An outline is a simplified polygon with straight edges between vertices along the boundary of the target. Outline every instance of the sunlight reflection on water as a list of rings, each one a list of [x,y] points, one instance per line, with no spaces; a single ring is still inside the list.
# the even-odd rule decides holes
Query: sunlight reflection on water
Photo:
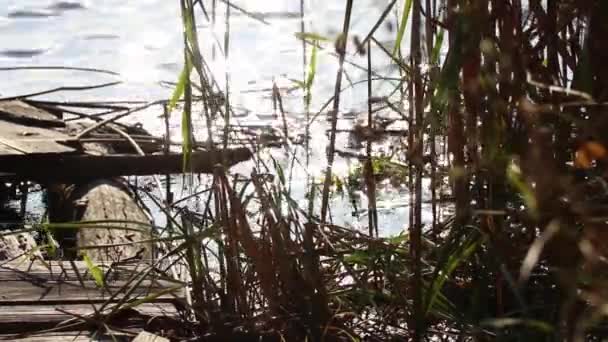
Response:
[[[78,93],[53,94],[45,98],[56,100],[155,100],[169,97],[172,90],[159,86],[160,81],[175,81],[183,63],[181,26],[178,1],[156,0],[125,1],[121,0],[93,1],[77,1],[69,11],[51,0],[5,0],[0,13],[0,67],[56,65],[99,68],[120,72],[124,83],[116,87]],[[302,45],[293,35],[300,30],[299,1],[287,0],[240,1],[234,3],[263,18],[271,25],[266,25],[240,14],[233,8],[230,21],[230,61],[231,103],[238,108],[245,108],[253,114],[268,114],[273,110],[269,92],[274,78],[285,88],[293,85],[292,79],[303,80]],[[1,97],[34,92],[60,86],[95,84],[114,80],[108,76],[68,71],[5,71],[0,89]],[[341,31],[344,2],[336,0],[306,0],[306,30],[333,38]],[[327,49],[318,53],[318,72],[313,90],[313,113],[333,94],[337,63],[336,58],[332,56],[333,46],[329,45]],[[371,0],[356,2],[351,31],[353,35],[365,36],[386,5],[383,1]],[[324,172],[327,122],[321,117],[313,128],[313,163],[307,170],[318,177]],[[202,15],[198,17],[199,33],[205,56],[210,59],[211,46],[215,40],[224,41],[223,6],[219,5],[220,12],[215,27],[204,21]],[[367,89],[364,83],[344,92],[341,102],[342,111],[366,110]],[[284,95],[286,110],[294,115],[288,119],[300,131],[303,125],[303,103],[301,90]],[[397,207],[381,215],[381,227],[385,223],[391,233],[397,232],[407,220],[407,208]],[[332,203],[338,223],[357,223],[350,214],[353,210],[348,201],[338,198]],[[304,170],[299,170],[294,177],[294,197],[303,199],[306,189]],[[162,134],[164,129],[161,121],[139,115],[133,120],[139,120],[153,133]],[[219,57],[210,62],[219,83],[223,86],[226,63]],[[366,72],[349,65],[346,69],[347,80],[355,82],[367,78]],[[387,73],[388,59],[376,52],[373,56],[373,69]],[[394,32],[384,27],[375,34],[378,40],[385,42],[394,38]],[[175,140],[179,140],[179,116],[175,115],[171,125]],[[349,162],[339,161],[335,170],[345,175],[351,166]],[[362,66],[367,64],[366,58],[352,54],[348,60]],[[406,199],[402,190],[382,199],[389,202],[397,198]],[[382,92],[384,85],[379,82],[374,85],[374,92]],[[258,119],[251,115],[241,120],[249,123]],[[275,156],[281,160],[280,152],[273,151]],[[366,206],[363,194],[360,207]],[[275,123],[272,119],[261,122]]]

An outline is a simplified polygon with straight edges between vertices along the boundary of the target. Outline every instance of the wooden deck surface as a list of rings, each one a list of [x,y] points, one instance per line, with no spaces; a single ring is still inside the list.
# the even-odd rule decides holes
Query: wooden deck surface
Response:
[[[121,327],[136,326],[140,328],[152,317],[175,317],[177,313],[176,305],[183,296],[183,287],[180,283],[163,279],[157,272],[150,272],[139,283],[140,275],[148,269],[148,265],[141,263],[111,267],[107,265],[96,265],[104,272],[104,284],[100,287],[91,275],[90,270],[83,261],[70,262],[66,261],[34,262],[11,262],[0,265],[0,339],[16,339],[17,334],[23,333],[34,334],[38,331],[57,332],[53,330],[80,331],[88,332],[92,322],[105,320],[111,325],[114,319]],[[122,308],[113,315],[108,316],[118,305]]]

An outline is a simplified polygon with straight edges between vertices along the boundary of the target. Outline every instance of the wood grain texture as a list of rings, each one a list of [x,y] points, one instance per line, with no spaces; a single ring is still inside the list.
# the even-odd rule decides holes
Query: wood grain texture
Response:
[[[112,267],[108,264],[95,264],[103,272],[104,280],[103,287],[98,286],[85,262],[76,260],[73,265],[69,262],[63,261],[59,262],[53,261],[48,269],[41,261],[30,262],[10,262],[0,266],[0,308],[17,305],[60,305],[117,302],[128,293],[129,299],[142,298],[149,295],[157,294],[166,289],[179,286],[178,282],[161,279],[161,276],[153,272],[143,279],[135,289],[131,290],[135,285],[135,280],[140,278],[139,274],[149,268],[146,264],[134,264]],[[153,302],[157,303],[173,301],[181,296],[181,291],[176,291],[158,296]]]
[[[57,332],[55,333],[48,333],[41,335],[35,336],[21,337],[23,338],[9,336],[3,338],[0,334],[0,340],[10,341],[29,342],[91,342],[92,340],[89,332]]]
[[[142,331],[142,332],[138,334],[134,340],[131,342],[169,342],[170,340],[160,336],[144,331]]]
[[[151,242],[139,243],[143,241],[149,241],[152,237],[150,230],[150,220],[135,200],[126,185],[120,179],[95,180],[89,183],[68,185],[54,184],[47,186],[49,202],[49,217],[51,222],[56,223],[66,222],[75,223],[86,221],[113,221],[109,223],[83,223],[73,228],[59,228],[53,230],[53,235],[58,242],[64,258],[71,259],[79,259],[83,253],[98,262],[113,262],[135,257],[148,260],[153,257]]]
[[[183,298],[183,290],[178,288],[180,283],[161,279],[161,275],[151,272],[145,278],[133,291],[128,290],[135,286],[134,275],[145,269],[147,265],[137,264],[114,266],[107,264],[98,265],[105,275],[104,287],[98,287],[84,262],[51,261],[48,265],[40,261],[34,262],[9,262],[0,266],[0,339],[15,340],[9,334],[32,332],[59,327],[65,327],[65,321],[79,317],[93,318],[97,314],[107,315],[118,304],[122,309],[112,317],[112,323],[141,330],[152,317],[176,317],[177,313],[175,303]],[[132,307],[125,308],[124,304],[133,303],[137,299],[142,299],[154,294],[159,294],[163,293],[156,298],[148,297],[146,301]],[[65,328],[75,330],[88,330],[91,326],[80,325]],[[33,336],[27,341],[35,341]]]
[[[74,153],[78,150],[72,147],[56,142],[69,140],[70,137],[66,134],[61,133],[57,131],[45,128],[32,126],[27,126],[12,122],[0,120],[0,143],[5,146],[3,150],[11,149],[26,154],[49,154]]]
[[[150,225],[150,220],[129,193],[127,188],[119,182],[111,180],[99,180],[76,188],[68,200],[68,204],[73,205],[74,221],[102,221],[106,220],[138,222]],[[137,256],[150,260],[153,256],[153,245],[149,243],[141,243],[137,244],[134,242],[149,240],[153,237],[149,227],[127,223],[106,223],[99,226],[125,227],[125,229],[108,228],[80,229],[77,234],[77,247],[107,245],[117,245],[119,246],[83,250],[79,250],[80,253],[86,253],[90,258],[99,262],[114,262]],[[137,228],[139,231],[128,230]]]

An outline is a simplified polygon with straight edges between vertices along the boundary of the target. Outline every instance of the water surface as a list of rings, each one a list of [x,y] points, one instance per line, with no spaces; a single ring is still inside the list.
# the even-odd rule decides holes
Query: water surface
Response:
[[[44,96],[54,100],[140,100],[147,101],[169,98],[172,89],[161,85],[162,81],[175,81],[183,65],[182,36],[178,1],[158,0],[51,1],[37,0],[5,0],[0,12],[0,67],[29,66],[61,66],[99,68],[120,73],[120,77],[76,71],[0,71],[3,81],[0,85],[0,96],[11,96],[64,86],[81,86],[121,80],[122,84],[114,87],[75,93],[66,92]],[[197,25],[203,52],[213,69],[218,82],[224,87],[225,73],[229,73],[231,102],[240,113],[249,114],[238,120],[242,123],[279,125],[279,120],[266,115],[273,113],[270,91],[274,80],[283,90],[284,100],[290,123],[297,130],[302,128],[304,117],[302,92],[286,90],[294,86],[293,80],[302,80],[304,71],[302,43],[294,35],[300,31],[300,2],[294,0],[250,1],[232,1],[264,21],[252,19],[235,9],[231,10],[229,59],[227,63],[217,51],[213,60],[211,47],[215,41],[223,41],[225,27],[223,14],[226,8],[219,2],[216,26],[210,25],[199,12]],[[305,25],[307,30],[334,39],[341,30],[345,2],[337,0],[311,0],[305,2]],[[305,169],[295,169],[293,190],[295,197],[303,200],[306,189],[306,172],[320,177],[325,166],[326,122],[322,116],[313,127],[313,163]],[[333,92],[337,68],[332,45],[326,43],[327,49],[319,52],[318,72],[313,90],[313,113],[329,99]],[[381,211],[381,225],[391,232],[399,231],[407,220],[406,197],[403,190],[390,190],[380,198],[380,205],[390,209]],[[386,5],[384,0],[356,1],[350,34],[365,37]],[[364,83],[343,92],[341,107],[343,113],[365,111],[367,90]],[[349,200],[336,198],[332,206],[337,223],[358,225]],[[143,122],[145,128],[156,134],[163,134],[163,123],[156,118],[159,113],[148,112],[131,119]],[[344,85],[366,79],[366,71],[347,64]],[[376,52],[372,55],[373,69],[381,73],[390,74],[389,60]],[[394,25],[383,25],[375,35],[378,40],[388,42],[395,38]],[[366,67],[366,57],[357,55],[350,42],[348,61]],[[179,115],[175,115],[170,127],[175,139],[180,139]],[[350,162],[341,160],[336,164],[337,171],[343,174],[352,166]],[[380,95],[389,88],[385,82],[376,82],[373,91]],[[273,156],[287,165],[289,158],[278,151],[272,151]],[[245,165],[235,170],[247,173],[250,166]],[[358,208],[366,208],[364,194]],[[339,125],[349,126],[350,118]],[[198,129],[205,130],[200,119]],[[187,195],[191,188],[180,195]]]

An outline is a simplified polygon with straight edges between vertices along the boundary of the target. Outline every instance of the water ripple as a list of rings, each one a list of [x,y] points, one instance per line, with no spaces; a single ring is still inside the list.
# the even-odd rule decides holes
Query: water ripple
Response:
[[[118,39],[121,37],[119,35],[111,34],[91,34],[84,36],[84,40],[113,40]]]
[[[63,1],[59,1],[47,7],[47,9],[57,11],[78,10],[82,10],[86,8],[83,4],[79,2]]]
[[[0,50],[0,55],[7,57],[14,58],[30,58],[44,53],[48,50],[42,49],[7,49],[5,50]]]
[[[24,9],[20,9],[22,10],[15,10],[8,13],[7,16],[9,18],[46,18],[56,16],[58,15],[58,13],[54,11],[44,10]]]

